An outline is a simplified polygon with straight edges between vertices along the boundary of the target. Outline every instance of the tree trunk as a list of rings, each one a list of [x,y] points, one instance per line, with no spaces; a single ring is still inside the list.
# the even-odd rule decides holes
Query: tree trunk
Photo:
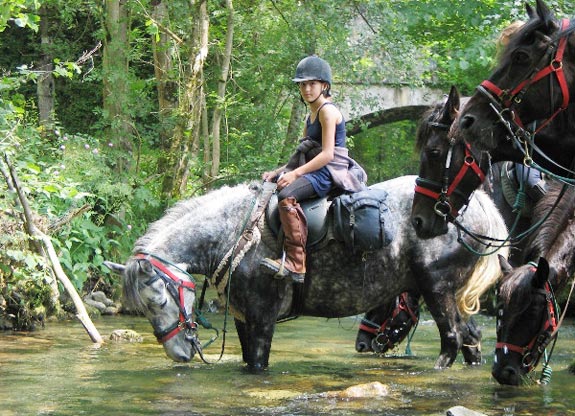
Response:
[[[201,129],[202,106],[204,102],[203,77],[203,68],[208,52],[208,38],[209,20],[207,12],[207,0],[198,0],[192,4],[192,15],[194,19],[194,26],[191,39],[189,64],[188,69],[181,77],[185,80],[180,96],[178,112],[179,116],[176,123],[170,148],[168,155],[164,178],[162,185],[162,193],[165,198],[178,198],[186,188],[190,157],[197,157],[199,146],[199,136]]]
[[[225,98],[226,88],[230,66],[233,43],[234,21],[234,12],[232,0],[226,0],[226,7],[228,11],[227,29],[224,54],[222,58],[220,77],[218,81],[217,102],[214,110],[212,131],[213,143],[212,155],[211,176],[215,177],[218,175],[220,163],[220,134],[222,113],[225,106]]]
[[[178,84],[173,75],[174,69],[174,54],[178,52],[173,42],[178,43],[179,39],[174,39],[167,30],[162,30],[166,25],[169,20],[169,14],[166,1],[156,1],[152,6],[152,17],[161,29],[159,35],[152,37],[152,44],[154,63],[154,70],[155,74],[158,99],[159,119],[159,124],[162,128],[159,132],[160,154],[158,160],[158,172],[163,173],[167,171],[166,168],[169,164],[168,157],[171,145],[171,140],[173,133],[173,124],[171,121],[175,116],[175,112],[178,107]]]
[[[286,136],[282,153],[282,159],[286,161],[289,156],[293,153],[297,144],[303,133],[303,123],[307,112],[307,108],[301,101],[298,94],[298,97],[293,100],[291,113]]]
[[[103,59],[103,84],[104,88],[103,103],[104,111],[109,123],[109,133],[110,141],[123,151],[126,156],[117,161],[116,169],[119,173],[128,170],[130,166],[129,156],[133,150],[132,138],[133,134],[129,102],[129,53],[128,30],[128,13],[125,0],[105,0],[105,33]]]
[[[51,133],[54,127],[54,81],[53,72],[54,68],[53,63],[53,57],[50,51],[52,43],[52,39],[49,32],[49,26],[51,22],[51,17],[48,9],[46,5],[42,5],[40,9],[40,24],[39,22],[42,55],[41,55],[39,67],[40,74],[37,81],[38,108],[39,114],[39,123],[42,129],[43,136]]]

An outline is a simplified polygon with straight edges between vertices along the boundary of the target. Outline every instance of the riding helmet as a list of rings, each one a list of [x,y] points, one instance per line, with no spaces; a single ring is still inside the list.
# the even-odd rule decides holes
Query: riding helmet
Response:
[[[324,60],[315,55],[311,55],[301,60],[297,65],[293,81],[299,83],[299,82],[316,80],[328,83],[331,88],[332,74],[330,65]]]

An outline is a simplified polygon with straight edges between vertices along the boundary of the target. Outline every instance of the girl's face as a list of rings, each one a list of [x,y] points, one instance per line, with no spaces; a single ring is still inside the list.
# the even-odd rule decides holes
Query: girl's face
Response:
[[[306,102],[311,103],[318,99],[322,93],[324,89],[324,84],[326,83],[316,80],[309,81],[304,81],[299,83],[300,94]]]

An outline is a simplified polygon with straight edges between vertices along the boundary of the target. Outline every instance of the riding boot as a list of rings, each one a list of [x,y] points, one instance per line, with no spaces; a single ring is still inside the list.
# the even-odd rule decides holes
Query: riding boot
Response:
[[[279,209],[280,219],[284,233],[284,252],[281,259],[274,260],[266,257],[261,263],[262,268],[269,272],[274,273],[274,277],[280,279],[290,277],[297,283],[304,283],[306,269],[305,265],[306,261],[306,253],[305,251],[308,231],[306,218],[299,204],[294,197],[288,197],[281,201],[279,205]]]

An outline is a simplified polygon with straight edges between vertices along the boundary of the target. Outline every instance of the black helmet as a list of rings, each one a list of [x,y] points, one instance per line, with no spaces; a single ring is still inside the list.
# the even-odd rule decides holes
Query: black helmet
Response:
[[[326,61],[315,55],[311,55],[301,60],[296,67],[295,76],[292,81],[300,83],[298,82],[317,80],[328,83],[331,87],[332,79],[332,74],[330,66]]]

